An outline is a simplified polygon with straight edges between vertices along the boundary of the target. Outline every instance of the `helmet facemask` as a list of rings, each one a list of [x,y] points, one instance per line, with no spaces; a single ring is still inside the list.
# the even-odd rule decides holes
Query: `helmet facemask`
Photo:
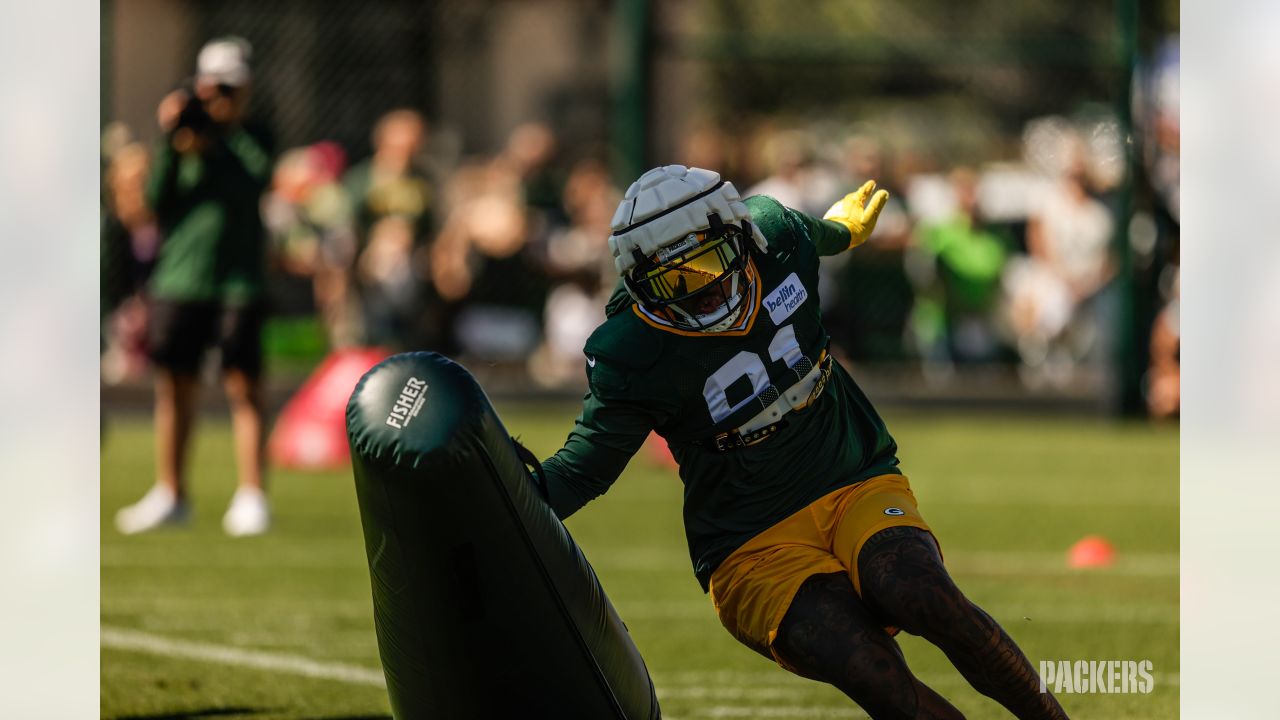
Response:
[[[636,265],[623,277],[628,289],[645,309],[682,329],[705,332],[719,332],[732,327],[739,317],[749,290],[747,231],[735,225],[721,223],[713,214],[710,228],[690,233],[660,249],[653,256],[644,256],[638,249],[634,251]]]
[[[616,268],[638,311],[653,323],[678,329],[710,333],[727,331],[739,326],[744,307],[757,302],[756,273],[748,253],[751,246],[767,253],[767,238],[751,222],[751,213],[732,184],[713,171],[670,164],[648,170],[628,188],[611,221],[610,249]]]

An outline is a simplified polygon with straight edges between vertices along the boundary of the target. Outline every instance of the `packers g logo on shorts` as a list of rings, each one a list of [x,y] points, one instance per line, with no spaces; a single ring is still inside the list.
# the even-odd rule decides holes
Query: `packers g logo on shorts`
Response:
[[[900,516],[905,515],[905,511],[897,507],[889,507],[884,510],[884,515],[895,516]]]

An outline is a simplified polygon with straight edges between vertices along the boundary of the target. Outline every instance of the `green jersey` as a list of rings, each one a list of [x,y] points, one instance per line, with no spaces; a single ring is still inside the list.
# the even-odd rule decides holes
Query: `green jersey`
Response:
[[[148,290],[153,297],[179,301],[222,301],[240,304],[254,300],[264,291],[266,262],[264,232],[259,210],[260,197],[270,179],[271,159],[266,143],[240,127],[212,140],[209,148],[204,154],[177,154],[166,137],[157,152],[148,188],[148,202],[164,235]]]
[[[820,361],[828,344],[817,297],[819,257],[846,250],[851,239],[845,227],[786,208],[768,196],[747,198],[753,221],[768,240],[767,252],[753,251],[750,271],[756,275],[737,329],[719,333],[682,332],[656,323],[620,289],[610,301],[606,321],[590,336],[585,347],[589,391],[582,412],[564,447],[542,465],[551,506],[562,519],[611,486],[652,429],[665,439],[679,465],[684,488],[684,523],[694,571],[705,591],[717,565],[749,539],[831,491],[881,474],[897,472],[896,444],[867,398],[837,362],[822,393],[808,407],[788,414],[781,428],[760,442],[725,452],[716,451],[713,437],[741,426],[768,406]]]

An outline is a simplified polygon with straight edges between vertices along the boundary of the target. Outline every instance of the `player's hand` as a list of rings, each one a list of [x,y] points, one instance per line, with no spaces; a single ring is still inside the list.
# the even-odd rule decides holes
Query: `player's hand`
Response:
[[[174,130],[178,123],[180,115],[190,96],[185,90],[178,89],[171,92],[162,99],[157,108],[157,121],[162,132],[168,133]]]
[[[876,184],[874,180],[869,180],[856,191],[849,194],[834,204],[824,215],[824,219],[835,221],[845,226],[849,231],[851,236],[850,249],[863,244],[873,232],[879,215],[883,209],[889,197],[888,192],[882,189],[872,194]]]

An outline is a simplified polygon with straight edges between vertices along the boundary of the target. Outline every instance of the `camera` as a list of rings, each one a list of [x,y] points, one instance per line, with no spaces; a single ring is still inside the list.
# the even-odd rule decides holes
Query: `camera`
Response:
[[[176,128],[186,128],[198,133],[206,133],[213,129],[217,124],[207,107],[208,102],[221,98],[232,98],[238,89],[230,84],[219,83],[213,86],[214,92],[210,98],[203,98],[196,91],[194,81],[188,81],[181,87],[187,95],[187,100],[178,117]]]
[[[198,133],[207,132],[214,124],[202,100],[194,94],[190,94],[178,117],[176,128],[186,128]]]

